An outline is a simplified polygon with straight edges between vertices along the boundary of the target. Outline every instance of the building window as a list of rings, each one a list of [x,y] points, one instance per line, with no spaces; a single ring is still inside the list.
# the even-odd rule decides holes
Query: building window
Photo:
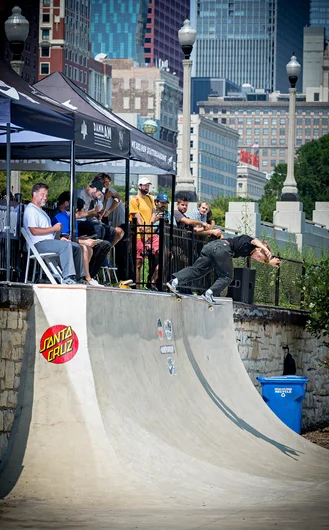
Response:
[[[276,165],[276,160],[271,160],[271,167],[275,167]]]
[[[268,128],[263,128],[263,135],[268,135]]]
[[[87,84],[87,74],[88,73],[84,72],[84,84]]]
[[[226,124],[226,118],[222,118],[221,121],[222,124]]]
[[[305,125],[311,125],[311,118],[305,118]]]
[[[50,28],[46,28],[42,29],[42,40],[49,40],[50,38]]]
[[[190,148],[193,148],[193,144],[194,146],[193,141],[194,140],[190,141]]]
[[[276,138],[272,138],[271,141],[271,145],[277,145],[277,141]]]
[[[306,136],[310,136],[311,135],[311,131],[308,127],[306,130],[305,128],[305,134]]]
[[[317,136],[319,135],[319,129],[318,128],[314,128],[313,133],[316,137]]]
[[[280,128],[279,134],[281,135],[279,136],[284,136],[285,134],[285,129],[284,128]]]
[[[43,75],[49,75],[50,71],[50,63],[40,63],[40,74]]]
[[[42,4],[43,4],[44,7],[50,7],[50,0],[43,0]]]
[[[314,93],[314,100],[315,102],[319,102],[319,93]]]
[[[276,136],[277,130],[276,128],[272,128],[271,130],[271,134],[272,136]]]
[[[279,151],[279,155],[284,157],[285,155],[285,150],[284,149],[280,149]]]
[[[152,97],[148,97],[148,109],[151,110],[154,108],[154,98]]]
[[[262,152],[263,157],[264,156],[268,156],[268,149],[263,149]]]
[[[65,64],[64,72],[67,77],[68,75],[68,66],[69,65]]]
[[[50,47],[48,46],[41,46],[41,57],[50,57]]]
[[[280,124],[285,124],[286,122],[286,118],[280,118]]]
[[[284,138],[280,138],[279,143],[281,145],[285,145],[285,139]]]
[[[192,126],[190,129],[190,134],[193,134],[194,133],[194,129]]]
[[[72,66],[69,66],[69,78],[72,78]]]
[[[193,154],[190,154],[190,162],[194,161],[193,160]]]
[[[135,97],[135,110],[140,110],[141,108],[141,98],[139,97]]]
[[[271,122],[272,120],[272,125],[276,125],[277,123],[277,118],[272,118]]]
[[[297,118],[297,125],[302,125],[303,123],[303,119],[301,118]]]
[[[130,108],[130,98],[128,97],[124,97],[123,100],[123,107],[126,111],[127,110]]]
[[[267,167],[268,165],[268,161],[266,160],[262,160],[262,167]]]
[[[50,23],[50,14],[48,13],[43,13],[42,18],[42,23]]]

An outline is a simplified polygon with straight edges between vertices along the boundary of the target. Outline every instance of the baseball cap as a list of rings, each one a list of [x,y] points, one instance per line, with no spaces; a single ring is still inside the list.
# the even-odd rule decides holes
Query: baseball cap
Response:
[[[161,193],[156,196],[155,200],[161,202],[165,202],[169,203],[168,196],[166,194],[162,193]]]
[[[103,192],[104,186],[104,185],[101,181],[97,180],[94,180],[90,185],[91,188],[96,188],[98,190]]]
[[[152,184],[148,178],[146,177],[140,177],[138,181],[138,185],[141,185]]]

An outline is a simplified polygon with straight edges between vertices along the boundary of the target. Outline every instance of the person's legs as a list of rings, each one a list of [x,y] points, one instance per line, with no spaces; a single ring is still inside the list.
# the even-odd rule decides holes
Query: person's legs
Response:
[[[91,278],[95,278],[100,268],[104,262],[109,251],[110,251],[111,245],[108,241],[104,241],[100,243],[98,243],[93,248],[93,255],[89,264],[89,266],[90,274]]]
[[[91,260],[93,252],[92,248],[82,244],[80,247],[82,252],[84,265],[86,273],[85,275],[86,281],[90,282],[92,278],[90,275],[89,265],[89,261]]]
[[[216,245],[214,245],[212,256],[214,263],[215,274],[216,280],[210,288],[214,295],[215,296],[220,296],[221,292],[233,281],[234,272],[232,258],[232,253],[227,242],[221,241]]]
[[[213,268],[214,264],[211,258],[207,254],[204,250],[205,246],[201,252],[200,256],[195,262],[192,266],[185,268],[178,272],[173,274],[173,277],[177,279],[179,285],[183,285],[190,281],[198,279],[206,275]]]
[[[71,242],[74,264],[76,272],[76,276],[78,280],[81,278],[85,277],[86,273],[83,261],[82,253],[81,248],[79,244],[75,242]]]
[[[75,264],[73,257],[73,249],[72,244],[70,241],[51,239],[46,239],[35,244],[37,249],[39,253],[54,252],[58,254],[62,271],[63,278],[73,277],[77,275],[76,271]],[[81,259],[81,252],[79,247],[80,257]]]

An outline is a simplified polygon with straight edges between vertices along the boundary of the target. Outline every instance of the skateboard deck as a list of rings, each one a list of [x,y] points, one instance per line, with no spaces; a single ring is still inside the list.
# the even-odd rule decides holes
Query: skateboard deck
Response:
[[[175,293],[171,292],[171,294],[173,294],[179,302],[184,298],[194,298],[192,299],[198,302],[206,303],[208,307],[209,311],[213,311],[215,305],[219,305],[215,303],[213,304],[208,302],[200,296],[189,294]]]

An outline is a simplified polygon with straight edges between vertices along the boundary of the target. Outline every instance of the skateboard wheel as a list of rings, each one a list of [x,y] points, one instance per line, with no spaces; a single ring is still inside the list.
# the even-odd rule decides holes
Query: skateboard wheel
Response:
[[[213,311],[214,310],[213,306],[211,306],[207,309],[209,309],[209,311]]]

